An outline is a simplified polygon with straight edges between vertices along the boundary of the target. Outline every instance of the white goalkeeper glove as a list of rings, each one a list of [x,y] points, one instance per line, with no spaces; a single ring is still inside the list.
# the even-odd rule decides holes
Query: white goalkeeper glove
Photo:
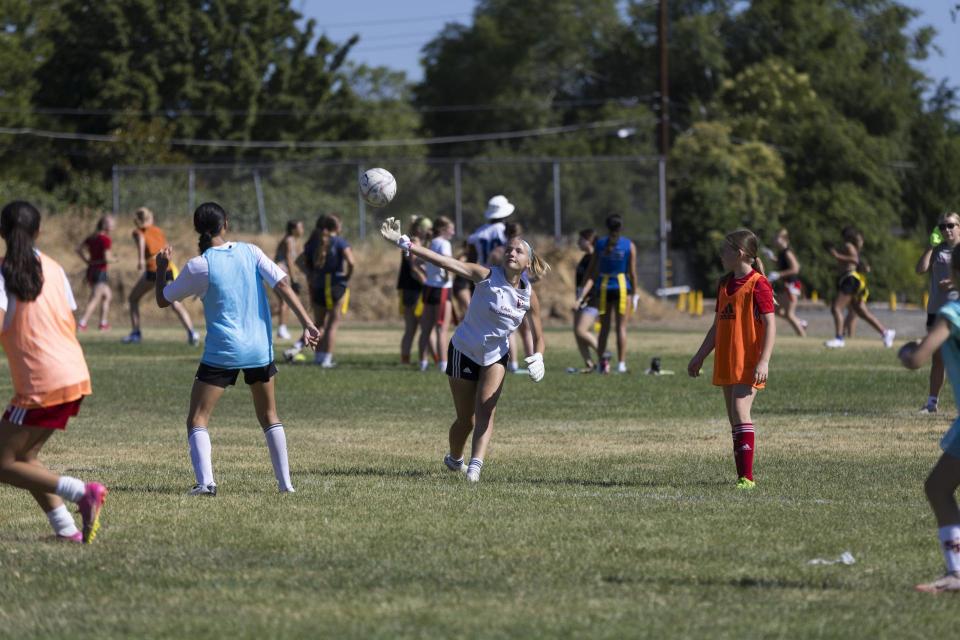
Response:
[[[380,229],[381,234],[387,241],[395,244],[405,251],[409,251],[411,244],[409,237],[401,233],[401,224],[398,219],[391,217],[383,222]]]
[[[544,378],[545,371],[542,354],[538,352],[529,357],[525,358],[525,360],[530,378],[535,382],[539,382]]]
[[[775,271],[771,271],[767,276],[768,281],[772,283],[775,282],[781,278],[781,276],[779,272]]]

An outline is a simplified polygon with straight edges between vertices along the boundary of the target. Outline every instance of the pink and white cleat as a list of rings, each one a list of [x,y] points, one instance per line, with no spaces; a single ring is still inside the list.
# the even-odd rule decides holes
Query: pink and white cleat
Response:
[[[82,520],[82,542],[90,545],[96,536],[100,526],[99,515],[108,493],[107,488],[99,483],[91,482],[85,484],[85,494],[77,504]]]
[[[80,543],[84,542],[83,541],[83,534],[79,531],[77,531],[73,534],[68,536],[64,535],[57,534],[55,539],[59,542]]]

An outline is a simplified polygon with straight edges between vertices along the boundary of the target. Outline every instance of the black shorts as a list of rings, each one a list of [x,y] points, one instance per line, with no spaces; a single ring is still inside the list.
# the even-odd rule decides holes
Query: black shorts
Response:
[[[850,295],[855,295],[860,291],[861,283],[854,274],[848,274],[841,277],[838,284],[838,291],[843,294]]]
[[[96,270],[90,269],[86,275],[87,283],[92,287],[102,283],[107,285],[109,282],[108,271]]]
[[[926,327],[928,331],[933,328],[937,318],[937,314],[927,313]]]
[[[472,381],[478,381],[482,367],[477,363],[461,352],[454,347],[451,341],[448,346],[447,359],[447,366],[445,372],[450,378],[462,379]],[[501,359],[493,364],[499,364],[506,368],[510,360],[509,350]]]
[[[421,289],[401,289],[401,299],[403,307],[415,307],[419,302],[422,291]]]
[[[343,284],[332,284],[330,291],[331,302],[334,304],[328,307],[327,302],[327,294],[326,290],[323,286],[311,288],[311,299],[314,306],[332,308],[344,297],[347,287]]]
[[[602,314],[611,309],[617,310],[619,307],[621,293],[619,289],[608,289],[606,292],[606,308],[601,310],[600,299],[600,289],[593,289],[590,297],[588,306],[597,308]],[[631,292],[629,289],[625,295],[629,296]],[[629,309],[629,299],[627,300]]]
[[[451,288],[440,288],[428,286],[424,286],[422,295],[424,304],[431,305],[439,305],[445,303],[449,298]]]
[[[465,289],[472,289],[473,282],[470,280],[461,276],[455,276],[453,283],[453,289],[454,293],[458,292]]]
[[[157,271],[146,271],[145,274],[147,282],[155,282],[157,279]],[[165,275],[165,282],[173,282],[174,278],[172,270],[168,270]]]
[[[269,381],[278,371],[273,361],[265,366],[239,369],[228,369],[212,366],[201,362],[197,371],[195,379],[204,383],[223,388],[234,385],[241,371],[244,375],[244,382],[249,385],[260,382],[264,383]]]

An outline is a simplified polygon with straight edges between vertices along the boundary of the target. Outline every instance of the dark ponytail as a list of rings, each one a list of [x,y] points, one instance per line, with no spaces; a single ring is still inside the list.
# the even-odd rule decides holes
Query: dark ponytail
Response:
[[[25,302],[33,301],[39,296],[44,282],[41,264],[34,251],[34,240],[39,230],[40,222],[40,212],[34,207],[25,201],[15,201],[6,205],[0,213],[0,234],[6,243],[6,254],[3,261],[2,270],[6,291],[18,300]]]
[[[194,226],[195,230],[199,235],[199,251],[202,254],[212,246],[212,239],[220,234],[224,228],[228,217],[226,211],[218,204],[214,202],[206,202],[197,207],[194,213]]]

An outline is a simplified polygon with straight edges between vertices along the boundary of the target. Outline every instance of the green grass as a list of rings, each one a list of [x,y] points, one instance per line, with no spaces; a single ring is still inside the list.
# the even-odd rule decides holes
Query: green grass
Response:
[[[578,363],[567,332],[550,332],[545,383],[514,376],[507,381],[482,482],[473,487],[441,467],[452,408],[444,376],[415,373],[395,364],[396,330],[346,329],[337,371],[282,365],[277,384],[280,415],[287,426],[296,495],[278,496],[265,447],[243,384],[227,392],[210,427],[220,496],[194,500],[183,495],[193,482],[185,440],[185,409],[199,353],[182,345],[179,331],[151,332],[138,348],[91,336],[84,340],[96,391],[67,431],[52,438],[43,459],[57,471],[105,482],[111,489],[99,538],[90,548],[52,543],[47,522],[26,492],[0,487],[0,637],[144,637],[653,637],[952,637],[958,600],[912,593],[912,585],[942,572],[934,522],[922,494],[923,477],[938,455],[937,440],[954,416],[952,395],[945,391],[939,417],[916,415],[926,395],[926,374],[904,370],[874,340],[855,341],[843,351],[824,351],[819,341],[782,338],[776,349],[769,388],[756,401],[758,490],[748,495],[735,491],[730,438],[720,393],[708,381],[681,376],[700,334],[642,331],[632,334],[635,373],[655,354],[676,376],[573,376],[562,370]],[[813,557],[835,557],[847,549],[858,559],[854,566],[808,566]],[[3,373],[0,394],[9,394],[9,376]]]

